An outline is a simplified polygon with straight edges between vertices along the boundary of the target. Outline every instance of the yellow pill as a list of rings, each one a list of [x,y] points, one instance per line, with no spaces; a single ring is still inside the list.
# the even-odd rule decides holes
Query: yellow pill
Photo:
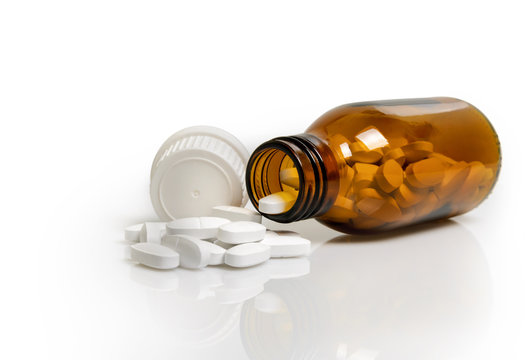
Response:
[[[352,153],[352,155],[355,153],[361,152],[365,152],[369,150],[360,142],[349,142],[349,147]]]
[[[386,200],[380,208],[376,211],[369,215],[372,217],[381,220],[385,222],[392,222],[400,220],[402,216],[402,213],[397,203],[391,197],[387,197]]]
[[[413,164],[412,171],[414,177],[418,183],[422,184],[427,187],[433,186],[438,184],[442,181],[444,177],[444,173],[446,166],[444,162],[437,158],[428,158],[430,159],[421,160]]]
[[[280,171],[280,182],[284,184],[292,187],[297,190],[298,189],[299,189],[300,184],[298,170],[295,168],[288,168]]]
[[[336,200],[334,204],[330,209],[323,217],[329,220],[342,220],[354,218],[358,216],[358,213],[354,209],[354,201],[345,197],[339,196]]]
[[[367,215],[371,215],[380,209],[386,201],[383,196],[377,192],[377,190],[370,188],[366,188],[359,191],[357,197],[356,208],[362,213]]]
[[[488,168],[485,168],[485,174],[480,184],[480,187],[486,187],[491,185],[494,175],[494,171],[490,168],[486,167]]]
[[[383,200],[372,198],[365,198],[356,203],[356,208],[362,213],[370,216],[381,208],[381,206],[386,202]]]
[[[406,138],[402,137],[393,137],[388,139],[389,144],[388,146],[393,149],[396,148],[400,148],[408,144],[408,140]]]
[[[428,186],[419,182],[415,176],[414,177],[413,168],[414,164],[413,163],[409,165],[408,165],[405,171],[406,178],[409,185],[415,188],[422,189],[427,188]]]
[[[429,153],[428,158],[436,158],[449,165],[453,165],[457,163],[455,160],[447,156],[440,153],[439,153],[434,152],[430,154]]]
[[[426,197],[427,191],[423,190],[424,191],[417,191],[411,188],[406,184],[403,183],[394,193],[394,198],[400,207],[404,208],[408,208],[418,203]]]
[[[377,165],[362,163],[355,163],[353,168],[355,172],[354,181],[354,190],[358,190],[364,188],[369,187],[372,183],[377,172],[379,167]]]
[[[369,198],[380,199],[384,199],[384,196],[379,193],[376,189],[372,188],[363,188],[365,189],[360,189],[357,194],[356,199],[359,200],[363,198]]]
[[[394,148],[385,153],[385,154],[382,159],[383,164],[384,163],[389,160],[395,160],[399,165],[403,166],[406,160],[406,156],[401,148]]]
[[[377,183],[381,189],[387,193],[391,192],[398,188],[403,182],[404,177],[404,173],[402,168],[399,163],[394,160],[388,160],[382,165],[378,168],[375,178]]]
[[[352,155],[350,159],[355,162],[367,163],[372,164],[378,162],[382,158],[383,154],[381,148],[372,149],[372,150],[367,149],[364,145],[358,142],[354,142],[349,144]]]
[[[453,193],[457,191],[464,182],[469,172],[468,165],[465,161],[461,161],[451,166],[445,170],[445,174],[443,179],[440,184],[435,187],[435,192],[438,197],[443,200],[449,198]]]
[[[355,171],[356,175],[363,174],[370,174],[375,175],[379,167],[379,166],[373,164],[361,163],[358,163],[354,164],[353,168]]]
[[[429,192],[425,199],[418,204],[415,210],[416,211],[416,215],[418,218],[422,218],[429,215],[432,212],[437,209],[440,202],[438,198],[435,194],[434,192]]]
[[[485,173],[485,166],[481,162],[477,161],[473,161],[468,165],[469,172],[459,191],[457,195],[458,196],[457,201],[464,201],[471,198],[473,193],[477,190],[483,180]]]
[[[427,141],[417,141],[410,143],[401,147],[405,154],[407,162],[410,163],[423,159],[433,152],[433,144]]]
[[[341,170],[340,183],[340,189],[339,193],[341,194],[348,195],[351,191],[351,186],[355,175],[355,171],[352,167],[348,166],[346,166]]]
[[[484,165],[484,164],[479,161],[474,161],[469,163],[469,166],[470,170],[469,175],[468,175],[464,185],[470,187],[476,187],[480,185],[484,178],[486,173],[485,171],[486,169]]]
[[[372,177],[364,176],[356,176],[352,187],[352,192],[355,193],[359,192],[361,189],[368,188],[374,185],[373,183],[374,179],[372,175]]]

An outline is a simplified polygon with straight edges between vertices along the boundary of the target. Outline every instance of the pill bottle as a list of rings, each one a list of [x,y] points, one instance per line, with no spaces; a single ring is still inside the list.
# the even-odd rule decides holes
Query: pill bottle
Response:
[[[260,145],[249,158],[246,171],[246,186],[251,202],[264,216],[274,221],[285,223],[312,218],[336,230],[348,233],[374,233],[432,220],[448,218],[471,210],[487,197],[496,182],[501,164],[500,144],[496,132],[486,117],[476,108],[465,101],[446,97],[393,100],[353,103],[336,107],[320,117],[303,134],[275,138]]]

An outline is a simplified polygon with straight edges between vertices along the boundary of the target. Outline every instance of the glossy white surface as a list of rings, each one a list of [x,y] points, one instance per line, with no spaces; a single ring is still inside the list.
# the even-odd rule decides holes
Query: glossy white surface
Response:
[[[103,360],[288,359],[292,349],[300,359],[305,353],[317,360],[428,360],[474,360],[525,359],[525,259],[525,190],[523,96],[525,53],[522,45],[525,26],[520,1],[348,1],[309,2],[301,1],[160,1],[0,1],[0,160],[0,212],[3,228],[2,257],[0,264],[0,326],[2,359]],[[157,220],[149,198],[149,175],[154,154],[168,135],[184,127],[200,124],[219,125],[243,140],[250,151],[271,137],[301,133],[316,118],[333,107],[349,102],[438,95],[459,97],[479,107],[497,128],[503,148],[503,170],[492,196],[477,209],[445,225],[383,237],[337,241],[338,235],[313,222],[277,227],[294,229],[313,242],[310,263],[301,259],[271,259],[259,268],[156,271],[126,261],[123,228],[132,224]]]
[[[121,218],[127,210],[114,206],[91,220],[87,232],[77,233],[86,216],[73,220],[44,242],[20,243],[38,250],[38,269],[16,267],[16,312],[4,317],[4,323],[11,326],[10,336],[17,335],[22,323],[32,324],[31,328],[23,327],[24,340],[43,346],[38,352],[50,358],[68,359],[74,353],[78,358],[131,359],[155,358],[166,359],[288,359],[293,350],[300,358],[315,354],[316,359],[349,359],[377,353],[377,359],[491,359],[494,346],[511,340],[498,334],[512,335],[522,326],[518,321],[523,318],[521,280],[523,266],[519,255],[509,250],[523,248],[522,230],[511,222],[505,232],[502,225],[511,220],[492,210],[501,200],[497,192],[481,208],[456,220],[393,234],[373,237],[345,236],[329,230],[312,221],[286,226],[264,222],[271,228],[292,229],[313,240],[311,258],[273,259],[261,265],[246,269],[230,269],[225,266],[208,267],[200,271],[179,268],[173,271],[156,271],[126,261],[122,229],[125,224],[137,222],[137,217]],[[77,198],[86,209],[101,207],[106,201],[102,191],[94,197]],[[24,348],[24,354],[34,354],[32,349]],[[128,198],[125,190],[119,197]]]

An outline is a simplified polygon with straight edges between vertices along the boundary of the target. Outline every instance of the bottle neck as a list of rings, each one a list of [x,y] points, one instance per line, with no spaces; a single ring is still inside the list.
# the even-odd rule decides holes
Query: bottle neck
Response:
[[[286,223],[319,216],[328,211],[336,198],[339,187],[339,174],[336,160],[329,146],[317,137],[309,134],[301,134],[293,136],[281,137],[270,140],[260,145],[251,156],[247,165],[246,178],[246,184],[249,197],[255,207],[259,210],[259,200],[274,193],[285,191],[286,187],[281,181],[280,173],[285,163],[292,162],[297,171],[298,179],[297,198],[294,204],[287,211],[277,214],[263,214],[269,219],[277,222]]]

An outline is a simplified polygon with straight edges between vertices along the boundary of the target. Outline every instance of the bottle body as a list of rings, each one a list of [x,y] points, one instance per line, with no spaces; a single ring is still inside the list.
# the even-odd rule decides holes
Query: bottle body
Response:
[[[478,205],[488,195],[495,183],[501,164],[501,154],[497,135],[488,120],[478,109],[463,101],[451,98],[430,98],[426,99],[391,100],[343,105],[324,114],[299,136],[274,139],[262,145],[253,154],[247,169],[247,187],[251,199],[258,210],[260,198],[280,190],[294,194],[298,201],[281,214],[264,214],[271,219],[286,222],[315,216],[321,223],[337,230],[349,233],[377,232],[441,218],[446,218],[467,212]],[[277,142],[286,144],[279,151],[283,152],[281,160],[278,153],[265,157]],[[314,206],[299,218],[293,216],[302,208]],[[292,173],[297,175],[296,183],[282,176]],[[305,199],[309,193],[313,200],[309,203]],[[275,184],[267,186],[273,180]]]

